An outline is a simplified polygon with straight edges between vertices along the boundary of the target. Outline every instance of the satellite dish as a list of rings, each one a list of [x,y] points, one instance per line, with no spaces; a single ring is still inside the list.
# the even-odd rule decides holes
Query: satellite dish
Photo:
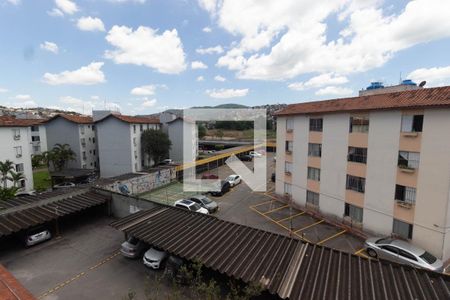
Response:
[[[422,81],[419,85],[419,87],[424,87],[426,85],[426,81]]]

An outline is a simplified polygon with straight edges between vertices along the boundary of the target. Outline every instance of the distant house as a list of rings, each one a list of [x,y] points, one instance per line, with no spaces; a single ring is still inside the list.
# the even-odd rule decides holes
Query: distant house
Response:
[[[112,177],[128,173],[138,172],[151,165],[151,161],[149,157],[142,152],[141,145],[141,136],[144,130],[151,129],[160,129],[160,123],[158,118],[148,117],[142,117],[128,116],[115,113],[111,113],[95,121],[97,130],[98,142],[98,147],[100,155],[100,177]]]
[[[75,160],[68,162],[68,167],[71,168],[98,169],[98,153],[97,136],[94,123],[92,117],[88,116],[83,116],[63,114],[58,114],[46,121],[45,123],[47,135],[47,143],[48,149],[52,149],[57,144],[68,144],[73,151],[75,152],[76,156]]]
[[[19,187],[23,190],[33,190],[33,178],[31,156],[42,150],[40,145],[43,140],[45,140],[45,130],[42,125],[42,120],[36,119],[19,119],[9,116],[0,116],[0,161],[10,160],[15,164],[14,171],[19,173],[23,173],[25,179],[19,182]]]

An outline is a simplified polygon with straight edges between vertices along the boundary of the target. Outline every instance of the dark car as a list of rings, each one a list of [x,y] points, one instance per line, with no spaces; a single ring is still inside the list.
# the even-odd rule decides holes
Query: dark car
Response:
[[[253,156],[249,155],[242,155],[240,158],[241,161],[251,161],[253,160]]]
[[[216,179],[220,178],[218,176],[214,174],[206,173],[207,174],[203,174],[201,178],[202,179]]]
[[[216,196],[221,196],[228,192],[230,190],[231,186],[229,182],[229,181],[222,180],[220,183],[220,190],[210,191],[211,195]]]

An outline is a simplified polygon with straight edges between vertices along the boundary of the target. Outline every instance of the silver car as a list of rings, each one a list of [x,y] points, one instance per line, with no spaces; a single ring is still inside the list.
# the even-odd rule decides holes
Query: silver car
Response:
[[[25,245],[28,247],[32,246],[45,241],[51,239],[52,236],[50,232],[47,228],[43,227],[37,227],[27,231],[27,232],[25,236]]]
[[[126,241],[121,244],[121,249],[120,251],[123,256],[130,258],[135,258],[140,257],[142,253],[145,249],[146,248],[146,244],[142,241],[132,236],[130,236]]]
[[[214,201],[210,199],[204,195],[193,195],[195,196],[190,196],[188,199],[194,202],[207,209],[210,214],[216,212],[218,209],[218,204]]]
[[[365,241],[365,247],[368,255],[373,258],[380,258],[390,260],[398,263],[405,264],[438,272],[443,272],[443,262],[428,252],[405,241],[387,237],[385,238],[370,238]]]
[[[164,260],[168,257],[167,253],[163,251],[155,249],[156,248],[150,248],[150,249],[146,251],[143,257],[143,261],[144,265],[153,269],[159,269],[163,267]]]

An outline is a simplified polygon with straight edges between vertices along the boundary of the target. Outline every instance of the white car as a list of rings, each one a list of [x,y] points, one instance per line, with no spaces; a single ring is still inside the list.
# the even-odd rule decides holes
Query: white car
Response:
[[[177,207],[191,211],[205,214],[209,214],[208,210],[207,209],[202,207],[198,204],[190,200],[186,199],[180,199],[182,200],[177,200],[174,205],[176,207]]]
[[[165,251],[158,250],[154,248],[150,248],[150,249],[146,251],[143,257],[143,261],[144,265],[151,268],[156,270],[162,268],[164,260],[166,259],[168,255]]]
[[[263,155],[260,153],[256,151],[251,151],[250,150],[249,155],[256,158],[258,157],[262,157]]]
[[[77,186],[74,183],[70,182],[63,182],[65,183],[61,183],[53,186],[53,188],[57,189],[62,188],[69,188]]]
[[[228,176],[226,180],[227,181],[229,182],[231,187],[233,187],[239,184],[240,182],[241,184],[241,177],[238,175],[235,174]]]
[[[47,228],[40,226],[42,227],[37,227],[29,230],[26,232],[25,239],[24,241],[26,246],[29,247],[34,245],[45,241],[51,239],[52,236],[50,232]]]

